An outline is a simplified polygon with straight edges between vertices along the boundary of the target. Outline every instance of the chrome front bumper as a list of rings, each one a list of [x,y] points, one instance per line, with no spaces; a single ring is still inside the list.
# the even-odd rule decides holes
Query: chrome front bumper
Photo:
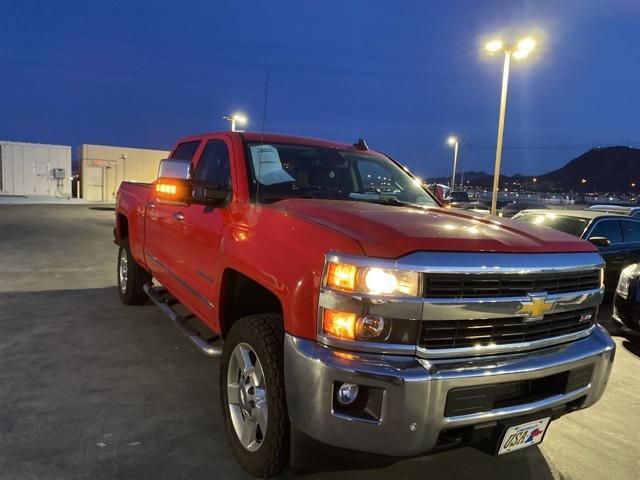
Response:
[[[580,408],[585,408],[595,403],[601,396],[608,380],[616,346],[604,329],[598,325],[590,336],[573,342],[523,354],[505,355],[482,358],[451,360],[428,360],[410,356],[347,352],[334,349],[306,339],[285,335],[285,370],[287,401],[292,425],[318,441],[341,448],[393,456],[410,456],[426,452],[436,447],[441,432],[460,427],[477,425],[544,411],[581,399]],[[483,412],[450,417],[444,416],[448,392],[454,388],[476,386],[540,378],[583,367],[594,366],[591,382],[583,388],[530,402]],[[380,421],[356,419],[334,412],[333,390],[335,382],[347,382],[383,390]]]

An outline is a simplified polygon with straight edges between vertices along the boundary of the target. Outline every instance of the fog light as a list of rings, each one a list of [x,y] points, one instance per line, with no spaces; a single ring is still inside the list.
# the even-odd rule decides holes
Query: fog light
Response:
[[[582,323],[587,322],[592,320],[593,314],[591,313],[585,313],[580,316],[579,322]]]
[[[369,340],[385,340],[389,332],[384,318],[376,316],[368,316],[368,315],[358,319],[356,326],[356,332],[359,337]]]
[[[350,405],[357,399],[359,391],[358,385],[354,384],[347,383],[343,383],[339,388],[337,392],[337,397],[338,403],[344,406]]]

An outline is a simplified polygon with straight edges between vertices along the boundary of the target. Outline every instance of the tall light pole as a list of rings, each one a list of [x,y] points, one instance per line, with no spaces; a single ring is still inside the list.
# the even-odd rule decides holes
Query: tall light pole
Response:
[[[248,121],[247,117],[243,114],[239,113],[234,113],[231,115],[227,116],[223,116],[222,118],[230,122],[231,130],[233,132],[237,131],[236,126],[237,124],[241,125],[245,125]]]
[[[455,181],[456,169],[458,150],[459,143],[458,139],[454,136],[450,136],[447,140],[448,144],[454,147],[453,158],[453,162],[451,182],[451,190],[454,191]]]
[[[493,40],[485,45],[486,51],[491,54],[504,53],[504,58],[502,82],[497,137],[493,184],[491,210],[492,215],[496,215],[500,171],[504,126],[510,63],[512,57],[517,60],[523,59],[527,57],[535,47],[535,41],[530,38],[526,38],[514,44],[505,45],[501,40]]]

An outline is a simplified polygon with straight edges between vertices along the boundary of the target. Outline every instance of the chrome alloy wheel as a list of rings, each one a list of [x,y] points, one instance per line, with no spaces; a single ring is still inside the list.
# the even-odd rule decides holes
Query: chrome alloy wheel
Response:
[[[258,451],[266,435],[268,414],[267,395],[263,369],[257,354],[248,343],[239,343],[233,350],[229,363],[227,374],[227,395],[229,412],[236,435],[244,448],[251,452]]]
[[[125,248],[121,248],[118,265],[119,284],[122,294],[126,293],[128,273],[128,265],[127,252]]]

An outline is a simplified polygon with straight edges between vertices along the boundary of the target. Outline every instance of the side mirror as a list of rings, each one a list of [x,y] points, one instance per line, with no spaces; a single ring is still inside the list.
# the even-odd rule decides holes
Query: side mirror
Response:
[[[192,182],[192,202],[205,205],[219,205],[224,203],[228,199],[230,192],[228,187],[212,183],[196,182]]]
[[[156,194],[157,198],[162,201],[186,203],[191,199],[192,195],[191,184],[189,180],[190,176],[191,163],[190,161],[175,159],[162,159],[159,165],[158,178],[155,184]]]
[[[604,237],[592,237],[588,239],[594,246],[599,247],[609,247],[611,242],[608,238]]]
[[[158,178],[155,185],[157,198],[162,201],[184,203],[193,203],[205,205],[219,205],[224,203],[228,199],[230,192],[229,187],[211,183],[193,180],[191,178],[191,164],[189,161],[174,159],[166,159],[161,161],[159,167]]]
[[[158,178],[164,178],[181,179],[186,180],[190,178],[191,162],[186,160],[172,159],[164,159],[160,161],[158,172]]]

